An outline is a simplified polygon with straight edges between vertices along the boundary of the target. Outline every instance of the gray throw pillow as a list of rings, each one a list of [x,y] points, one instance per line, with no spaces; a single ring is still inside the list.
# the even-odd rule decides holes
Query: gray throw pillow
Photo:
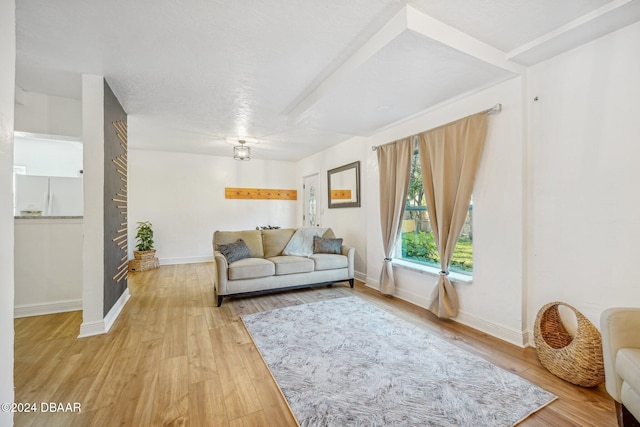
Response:
[[[313,253],[341,254],[341,248],[343,240],[342,238],[322,238],[314,235],[314,248]]]
[[[238,238],[238,241],[234,243],[224,244],[217,244],[218,248],[227,260],[229,264],[242,259],[250,257],[249,249],[244,240]]]

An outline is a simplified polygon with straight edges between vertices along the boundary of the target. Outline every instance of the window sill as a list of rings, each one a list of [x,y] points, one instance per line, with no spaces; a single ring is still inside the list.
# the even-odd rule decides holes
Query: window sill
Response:
[[[434,277],[438,277],[440,270],[436,268],[399,259],[393,259],[392,263],[394,267],[400,268],[417,272],[423,274],[429,275]],[[450,272],[449,277],[450,281],[454,283],[467,284],[471,284],[473,280],[473,276],[454,272]]]

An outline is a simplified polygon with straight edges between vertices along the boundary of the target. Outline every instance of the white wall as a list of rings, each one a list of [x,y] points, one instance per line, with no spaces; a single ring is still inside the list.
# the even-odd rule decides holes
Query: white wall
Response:
[[[362,161],[365,157],[363,138],[352,138],[344,142],[300,161],[297,165],[297,187],[302,195],[303,177],[318,173],[319,179],[319,210],[321,217],[321,226],[332,228],[337,237],[342,237],[345,244],[352,246],[356,249],[355,264],[356,278],[364,281],[366,276],[367,232],[366,222],[367,216],[367,203],[366,199],[367,191],[365,180],[365,165]],[[347,208],[328,208],[327,171],[359,160],[361,160],[361,207]],[[302,196],[297,205],[296,224],[301,227],[304,209]]]
[[[15,57],[16,53],[15,36],[15,1],[10,0],[0,2],[0,237],[0,295],[0,402],[14,402],[14,383],[13,379],[14,359],[14,333],[13,316],[14,294],[14,257],[13,253],[14,235],[13,212],[12,206],[13,194],[12,182],[13,160],[14,106],[15,71]],[[0,411],[0,425],[9,426],[13,424],[13,413]]]
[[[516,78],[509,81],[422,115],[374,135],[367,142],[366,174],[367,200],[367,284],[377,289],[383,256],[380,232],[377,156],[369,147],[383,144],[442,125],[501,103],[504,111],[490,116],[486,142],[480,164],[474,191],[474,270],[472,283],[453,282],[460,300],[460,313],[456,320],[519,345],[523,345],[523,244],[523,193],[524,189],[523,148],[523,78]],[[438,276],[395,267],[397,296],[427,308],[430,294]]]
[[[531,68],[529,82],[529,94],[540,98],[531,108],[531,207],[528,233],[531,244],[528,258],[530,275],[528,297],[529,314],[528,321],[531,329],[538,309],[545,303],[558,300],[573,305],[598,326],[600,313],[610,306],[640,306],[640,281],[635,277],[640,236],[640,169],[638,161],[640,157],[640,54],[640,24],[635,24]]]
[[[82,137],[82,101],[80,100],[24,91],[16,86],[15,105],[15,131],[44,134]]]
[[[15,219],[15,317],[22,317],[78,310],[82,310],[82,242],[83,236],[82,219],[64,219],[30,218],[30,219]]]
[[[82,75],[83,91],[82,109],[83,125],[83,147],[84,181],[83,254],[82,261],[83,283],[83,321],[80,331],[80,336],[94,335],[106,332],[103,313],[104,289],[104,150],[104,80],[102,76],[90,75]]]
[[[136,222],[149,221],[153,224],[155,247],[161,264],[185,263],[207,261],[213,259],[212,238],[214,230],[230,230],[253,229],[258,226],[296,227],[296,202],[285,200],[245,200],[225,199],[225,187],[297,189],[299,183],[295,178],[295,163],[255,159],[245,162],[232,160],[230,146],[230,157],[223,157],[130,149],[128,154],[129,188],[129,250],[135,249]],[[132,142],[135,138],[135,120],[131,119],[129,137]]]
[[[32,175],[66,177],[76,177],[81,176],[79,171],[83,169],[83,164],[82,143],[78,141],[46,139],[31,137],[25,137],[16,135],[14,143],[14,165],[26,166],[28,176]]]

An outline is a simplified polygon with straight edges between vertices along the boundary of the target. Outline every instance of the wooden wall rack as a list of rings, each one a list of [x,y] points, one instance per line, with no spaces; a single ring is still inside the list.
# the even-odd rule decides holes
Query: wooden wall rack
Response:
[[[225,187],[225,199],[253,199],[260,200],[258,199],[277,200],[297,200],[297,190],[285,189],[272,189],[250,188],[235,188]]]

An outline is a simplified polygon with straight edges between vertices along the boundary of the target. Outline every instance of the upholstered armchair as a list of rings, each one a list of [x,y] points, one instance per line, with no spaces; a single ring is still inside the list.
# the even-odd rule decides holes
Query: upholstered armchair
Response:
[[[639,426],[640,414],[640,308],[612,308],[604,311],[601,316],[601,327],[606,390],[615,400],[619,426]]]

